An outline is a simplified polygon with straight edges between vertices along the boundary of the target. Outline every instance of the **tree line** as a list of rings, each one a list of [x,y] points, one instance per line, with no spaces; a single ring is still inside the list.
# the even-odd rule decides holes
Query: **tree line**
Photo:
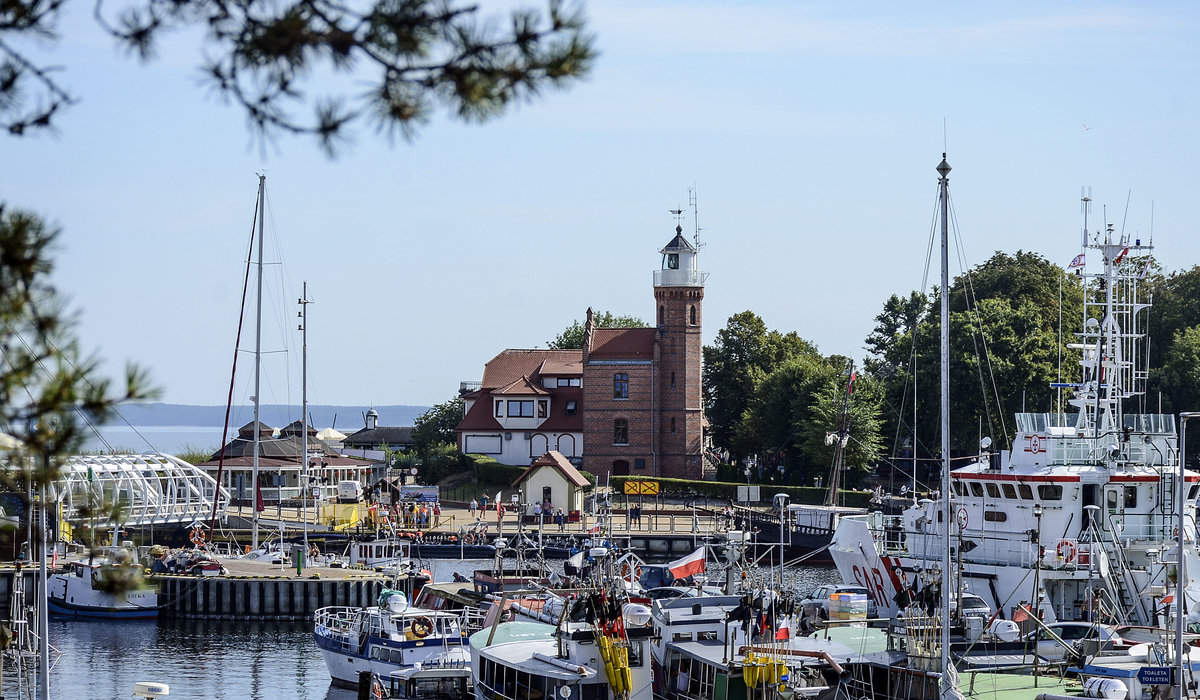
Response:
[[[1014,254],[1000,252],[953,281],[949,290],[951,450],[955,453],[975,453],[980,435],[991,437],[997,446],[1007,449],[1015,430],[1014,413],[1067,411],[1067,394],[1060,396],[1050,383],[1078,379],[1078,352],[1067,347],[1081,327],[1085,294],[1100,295],[1101,290],[1035,253],[1019,251]],[[731,462],[758,456],[757,476],[762,480],[811,485],[829,477],[834,448],[827,436],[839,429],[851,358],[823,354],[796,333],[772,330],[751,310],[733,315],[704,352],[704,397],[715,446],[729,452]],[[940,289],[889,295],[864,343],[864,356],[854,381],[844,462],[852,483],[877,465],[898,466],[910,474],[913,457],[927,466],[940,456]],[[1142,282],[1154,303],[1146,318],[1150,371],[1146,394],[1126,410],[1171,413],[1200,408],[1200,266],[1165,274],[1152,260],[1131,258],[1121,263],[1145,272]]]

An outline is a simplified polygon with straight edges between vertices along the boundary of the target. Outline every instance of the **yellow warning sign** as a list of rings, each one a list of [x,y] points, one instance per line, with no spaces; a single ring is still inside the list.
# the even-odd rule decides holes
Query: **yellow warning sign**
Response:
[[[626,481],[624,484],[624,493],[627,495],[659,495],[659,482],[655,481]]]

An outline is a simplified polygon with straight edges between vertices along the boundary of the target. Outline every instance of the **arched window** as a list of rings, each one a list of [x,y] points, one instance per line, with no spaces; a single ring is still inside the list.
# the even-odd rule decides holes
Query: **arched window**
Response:
[[[658,309],[658,325],[665,325],[665,306],[660,305]]]
[[[697,317],[696,308],[693,304],[690,308],[690,325],[697,325]]]
[[[626,445],[629,443],[628,436],[628,423],[627,419],[621,418],[616,418],[613,424],[613,441],[615,445]]]

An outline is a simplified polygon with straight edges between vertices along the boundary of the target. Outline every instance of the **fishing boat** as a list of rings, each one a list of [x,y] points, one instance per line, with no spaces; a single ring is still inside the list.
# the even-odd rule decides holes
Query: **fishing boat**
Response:
[[[158,617],[157,591],[143,584],[141,567],[130,561],[122,563],[91,563],[83,561],[73,561],[67,563],[62,571],[52,574],[47,581],[47,602],[51,615],[95,619],[153,619]]]
[[[484,613],[476,608],[447,611],[426,610],[409,606],[405,595],[400,591],[384,589],[376,606],[360,608],[335,606],[318,609],[314,615],[314,638],[335,684],[356,687],[361,672],[370,672],[386,679],[394,672],[409,668],[461,668],[466,666],[469,658],[464,646],[466,635],[478,628]]]
[[[842,576],[869,589],[882,614],[896,613],[897,602],[913,594],[913,581],[920,572],[940,568],[944,543],[961,572],[964,590],[982,597],[1006,617],[1023,601],[1045,620],[1075,620],[1103,613],[1136,624],[1154,626],[1160,622],[1169,586],[1182,560],[1188,571],[1199,571],[1194,522],[1200,474],[1180,470],[1180,447],[1174,415],[1130,412],[1145,392],[1148,294],[1141,280],[1153,246],[1139,238],[1117,234],[1110,223],[1103,231],[1087,232],[1085,217],[1084,251],[1076,258],[1086,289],[1082,325],[1070,347],[1081,355],[1077,380],[1053,385],[1067,393],[1073,412],[1017,414],[1017,434],[1008,451],[992,451],[990,438],[982,438],[977,458],[950,473],[949,486],[935,498],[918,501],[897,517],[878,514],[842,519],[830,550]],[[1200,597],[1194,582],[1190,582],[1186,593],[1189,610]],[[952,513],[949,542],[945,539],[944,512]],[[1181,519],[1172,506],[1181,495],[1185,504]]]

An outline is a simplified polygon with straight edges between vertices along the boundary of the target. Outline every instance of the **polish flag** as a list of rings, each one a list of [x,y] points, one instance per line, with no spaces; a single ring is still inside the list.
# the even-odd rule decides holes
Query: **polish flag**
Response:
[[[704,548],[700,547],[692,553],[684,557],[669,563],[668,568],[676,579],[681,579],[696,574],[703,573],[706,569],[706,561]]]
[[[779,624],[775,634],[775,640],[786,640],[791,637],[790,618],[784,618]]]

